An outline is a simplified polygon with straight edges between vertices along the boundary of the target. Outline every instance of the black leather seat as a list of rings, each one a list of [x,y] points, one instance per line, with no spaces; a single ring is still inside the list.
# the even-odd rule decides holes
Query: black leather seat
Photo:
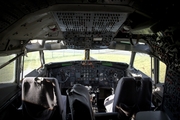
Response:
[[[112,112],[118,112],[119,114],[119,118],[124,120],[129,119],[138,111],[137,102],[138,104],[138,99],[139,99],[142,86],[141,81],[136,79],[132,77],[124,77],[120,79],[117,85],[115,92],[114,99],[113,103]]]
[[[94,112],[93,112],[92,108],[92,104],[90,100],[90,95],[88,89],[84,86],[80,84],[73,84],[75,85],[71,88],[67,90],[67,92],[69,104],[70,111],[71,117],[72,120],[95,120]]]
[[[151,110],[151,106],[152,86],[152,82],[150,78],[145,78],[139,77],[133,78],[135,77],[124,77],[120,79],[118,83],[115,91],[113,104],[112,111],[113,112],[119,112],[119,117],[123,119],[130,119],[131,117],[135,117],[136,113],[140,111],[146,111]]]
[[[39,78],[31,77],[27,77],[23,80],[22,85],[22,105],[23,119],[28,120],[65,120],[66,118],[66,96],[62,96],[59,87],[59,85],[56,79],[55,78],[43,77],[37,77]]]
[[[139,112],[140,111],[146,111],[151,110],[152,106],[152,82],[151,78],[147,77],[148,78],[141,78],[142,80],[141,79],[142,83],[142,87],[139,100],[138,101]]]

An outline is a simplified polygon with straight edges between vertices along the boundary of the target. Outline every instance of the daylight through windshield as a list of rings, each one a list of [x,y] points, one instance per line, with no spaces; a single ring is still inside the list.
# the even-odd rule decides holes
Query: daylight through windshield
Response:
[[[114,50],[110,49],[105,49],[101,50],[90,50],[90,60],[96,60],[105,61],[122,62],[129,63],[130,59],[131,53],[130,51]],[[85,55],[85,51],[83,50],[76,50],[69,49],[65,50],[58,50],[50,51],[46,50],[44,51],[45,61],[46,63],[50,62],[54,62],[69,61],[80,60],[84,60]]]

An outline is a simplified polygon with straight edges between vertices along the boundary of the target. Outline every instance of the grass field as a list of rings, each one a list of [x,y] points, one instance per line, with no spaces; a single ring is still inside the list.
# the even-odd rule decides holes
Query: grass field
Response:
[[[45,61],[46,63],[53,62],[57,62],[75,60],[83,60],[84,58],[84,51],[74,52],[51,52],[46,51],[44,55],[45,55]],[[109,61],[118,62],[124,62],[129,64],[130,60],[130,54],[129,52],[121,54],[120,54],[116,52],[115,53],[107,51],[103,52],[102,51],[98,51],[90,54],[90,55],[93,59]],[[24,75],[35,69],[40,67],[39,52],[33,52],[31,53],[27,53],[28,57],[25,57],[24,70]],[[142,54],[137,54],[136,57],[134,65],[135,67],[136,68],[140,70],[146,74],[150,76],[151,71],[150,62],[151,64],[150,58],[149,56]],[[7,80],[2,78],[9,78],[7,79],[9,80],[13,79],[13,75],[14,73],[12,70],[13,66],[14,67],[13,63],[0,70],[1,78],[0,77],[0,82]],[[162,82],[164,81],[165,71],[165,65],[161,63],[160,66],[160,71],[161,69],[160,76],[160,81]]]
[[[145,54],[136,54],[135,60],[134,62],[134,66],[135,68],[140,70],[144,73],[149,76],[151,76],[151,60],[149,56]],[[165,79],[165,77],[166,65],[164,63],[160,62],[160,68],[159,79],[161,83],[163,83]]]
[[[0,70],[0,83],[5,82],[13,82],[14,81],[15,69],[15,62],[14,62],[10,63],[10,64],[6,66],[1,69]],[[0,65],[2,65],[6,62],[13,58],[14,57],[16,56],[13,55],[9,55],[11,56],[0,57]]]

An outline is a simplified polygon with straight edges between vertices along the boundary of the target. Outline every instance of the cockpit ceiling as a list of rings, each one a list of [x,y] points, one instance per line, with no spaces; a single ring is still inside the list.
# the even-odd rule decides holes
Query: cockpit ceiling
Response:
[[[124,23],[127,19],[129,14],[133,12],[132,7],[111,5],[106,6],[102,5],[93,5],[85,4],[81,5],[73,4],[66,4],[62,5],[58,5],[52,6],[27,15],[9,27],[4,31],[0,35],[0,46],[1,46],[0,50],[4,51],[13,51],[17,49],[21,49],[27,44],[29,40],[37,39],[48,40],[56,40],[63,41],[65,48],[76,49],[84,49],[86,48],[95,49],[107,48],[114,43],[111,42],[120,30]]]
[[[17,51],[22,51],[25,47],[29,40],[37,39],[48,40],[56,40],[63,41],[64,46],[63,47],[75,49],[94,48],[100,49],[110,47],[114,44],[113,40],[118,39],[127,39],[130,37],[129,34],[130,31],[135,37],[136,40],[138,35],[151,35],[158,32],[162,30],[162,31],[172,26],[177,27],[179,23],[179,20],[174,18],[178,12],[179,8],[177,4],[172,1],[164,0],[166,1],[154,0],[140,0],[136,1],[132,0],[42,0],[34,1],[30,0],[18,1],[0,0],[0,15],[1,13],[0,22],[0,53],[17,53]]]

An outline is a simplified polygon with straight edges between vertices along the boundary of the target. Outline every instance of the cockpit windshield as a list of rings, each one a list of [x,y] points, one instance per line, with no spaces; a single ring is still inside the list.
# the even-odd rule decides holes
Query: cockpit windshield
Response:
[[[90,56],[89,60],[95,60],[104,61],[121,62],[129,63],[130,59],[131,53],[130,51],[117,50],[111,49],[102,49],[100,50],[90,50]],[[71,61],[78,60],[85,60],[85,50],[78,50],[68,49],[65,49],[61,50],[55,50],[51,51],[45,50],[44,53],[45,61],[46,63],[53,62]]]

